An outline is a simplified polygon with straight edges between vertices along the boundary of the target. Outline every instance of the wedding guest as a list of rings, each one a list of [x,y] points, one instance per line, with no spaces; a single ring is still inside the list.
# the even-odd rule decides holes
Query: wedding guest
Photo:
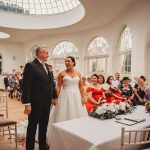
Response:
[[[138,85],[141,89],[142,90],[144,90],[146,94],[145,97],[146,100],[150,100],[150,86],[147,85],[143,80],[143,79],[136,77],[134,77],[134,79]]]
[[[110,103],[115,100],[122,100],[123,98],[121,94],[121,90],[117,87],[116,88],[113,84],[114,78],[113,76],[109,76],[107,79],[106,83],[109,85],[109,89],[105,91],[105,96],[108,103]]]
[[[7,90],[10,85],[9,74],[7,74],[7,75],[4,79],[5,90]]]
[[[122,83],[122,80],[120,78],[120,73],[116,72],[118,73],[115,73],[115,81],[119,82],[118,83],[118,88],[120,88]]]
[[[20,69],[21,75],[23,72],[23,66],[21,64]]]
[[[52,65],[48,65],[48,68],[52,75],[53,81],[54,86],[56,87],[56,82],[57,82],[54,76],[53,70],[53,66]]]
[[[116,72],[118,73],[115,73],[115,80],[119,81],[120,83],[120,73]]]
[[[101,74],[97,75],[99,76],[98,81],[98,83],[102,85],[103,84],[105,83],[105,77]]]
[[[99,105],[103,97],[104,89],[103,91],[102,85],[98,84],[98,78],[99,78],[97,74],[93,74],[91,77],[91,87],[90,85],[87,89],[88,99],[86,105],[86,107],[89,114],[93,109],[95,109],[97,105]]]
[[[134,92],[132,86],[130,85],[130,81],[132,81],[128,78],[130,77],[123,77],[122,81],[122,85],[121,85],[120,89],[122,92],[122,94],[126,100],[131,101],[134,106],[137,105],[136,101],[132,98],[134,98]]]
[[[91,77],[87,77],[87,84],[90,85],[91,83]]]
[[[138,84],[135,84],[134,89],[135,97],[134,98],[137,102],[139,105],[144,105],[146,101],[145,99],[145,95],[146,95],[145,91],[138,86]],[[140,76],[141,79],[145,82],[146,82],[146,78],[144,76]]]

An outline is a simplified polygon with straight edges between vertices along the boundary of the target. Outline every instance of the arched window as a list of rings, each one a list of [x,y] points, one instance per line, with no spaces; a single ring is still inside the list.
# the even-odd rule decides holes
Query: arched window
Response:
[[[54,65],[54,73],[57,73],[65,69],[65,59],[67,56],[71,56],[75,57],[76,61],[76,67],[78,70],[79,66],[79,61],[78,50],[76,46],[72,43],[67,41],[63,41],[56,45],[52,52],[52,55],[50,59],[50,63],[51,63],[53,67]]]
[[[131,33],[129,27],[126,26],[121,34],[120,39],[119,45],[118,58],[118,73],[119,71],[122,75],[123,76],[129,76],[130,78],[131,74],[131,53],[133,48],[132,41]]]
[[[86,54],[87,61],[86,63],[88,64],[86,68],[86,74],[89,75],[90,75],[94,73],[100,74],[107,75],[108,65],[109,48],[107,41],[102,37],[98,37],[94,39],[90,44],[87,51],[87,56]]]
[[[35,51],[37,47],[37,45],[34,45],[31,49],[30,54],[29,52],[28,62],[30,62],[34,60],[36,56]]]

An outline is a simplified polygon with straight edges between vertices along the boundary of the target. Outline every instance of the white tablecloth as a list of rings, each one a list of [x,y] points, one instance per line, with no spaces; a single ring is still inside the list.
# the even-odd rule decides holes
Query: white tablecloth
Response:
[[[147,120],[146,121],[136,124],[132,126],[129,126],[121,124],[115,122],[115,119],[101,120],[96,119],[88,116],[86,117],[81,118],[63,122],[53,124],[52,129],[52,137],[50,143],[50,150],[120,150],[120,146],[121,128],[124,127],[127,129],[138,129],[148,127],[150,126],[150,116],[147,112],[146,114],[143,106],[138,106],[136,110],[132,114],[132,116],[145,118]],[[124,116],[123,114],[122,117]]]

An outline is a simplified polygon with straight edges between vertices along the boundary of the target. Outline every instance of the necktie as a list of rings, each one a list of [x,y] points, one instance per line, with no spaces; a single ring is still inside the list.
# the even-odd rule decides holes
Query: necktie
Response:
[[[48,74],[48,71],[45,65],[45,63],[41,63],[47,74]]]

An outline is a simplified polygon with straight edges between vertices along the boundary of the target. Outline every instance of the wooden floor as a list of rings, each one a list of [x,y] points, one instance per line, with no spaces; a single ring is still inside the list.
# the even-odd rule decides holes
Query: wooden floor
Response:
[[[15,99],[12,99],[8,98],[8,115],[9,119],[12,119],[18,122],[18,123],[23,120],[28,118],[26,117],[28,116],[24,115],[24,106],[25,105],[21,104],[21,102],[14,98]],[[10,140],[7,138],[10,138],[6,135],[4,136],[0,135],[0,150],[16,150],[15,145],[15,143],[13,140],[10,144]],[[18,144],[18,148],[17,150],[25,150],[25,145],[21,145],[20,141]],[[36,144],[35,147],[36,147],[35,150],[38,150],[38,144]],[[2,95],[2,92],[0,92],[0,95]]]

